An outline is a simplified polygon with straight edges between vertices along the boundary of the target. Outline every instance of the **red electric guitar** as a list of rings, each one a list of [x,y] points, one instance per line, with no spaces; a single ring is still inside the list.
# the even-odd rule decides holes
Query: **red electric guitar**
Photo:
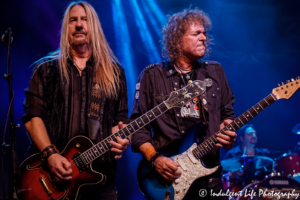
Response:
[[[86,137],[82,136],[73,137],[61,153],[72,165],[72,180],[62,185],[58,185],[54,183],[46,165],[42,163],[40,154],[32,155],[23,162],[20,167],[21,173],[21,177],[16,180],[15,187],[16,193],[19,200],[74,200],[77,198],[79,189],[84,185],[91,185],[105,182],[105,175],[95,171],[92,168],[92,162],[110,150],[110,146],[109,141],[116,141],[117,136],[123,139],[126,138],[154,120],[168,110],[174,107],[181,107],[187,104],[192,99],[204,93],[206,88],[205,82],[197,80],[177,91],[173,91],[170,95],[169,98],[129,124],[115,133],[98,143],[94,145],[92,141]]]

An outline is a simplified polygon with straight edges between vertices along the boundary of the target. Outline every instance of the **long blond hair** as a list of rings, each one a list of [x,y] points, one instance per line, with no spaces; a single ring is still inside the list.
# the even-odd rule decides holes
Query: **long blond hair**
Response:
[[[95,78],[101,89],[108,98],[116,98],[118,93],[119,85],[119,74],[118,61],[109,46],[105,38],[98,16],[96,12],[92,6],[86,2],[81,1],[79,2],[71,2],[68,6],[65,12],[62,22],[61,36],[60,43],[60,48],[56,51],[50,54],[48,57],[53,58],[57,58],[59,61],[59,67],[60,73],[69,83],[69,77],[67,71],[67,59],[71,58],[70,51],[70,46],[68,38],[68,27],[70,12],[73,7],[77,5],[82,6],[85,10],[87,17],[87,23],[89,31],[90,39],[90,46],[92,51],[92,55],[94,60],[94,67],[96,74]]]

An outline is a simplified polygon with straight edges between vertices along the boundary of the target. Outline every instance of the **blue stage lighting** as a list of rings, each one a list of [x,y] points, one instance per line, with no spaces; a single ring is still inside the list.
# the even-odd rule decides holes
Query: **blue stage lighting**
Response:
[[[144,11],[145,9],[146,17],[147,15],[149,19],[151,24],[155,31],[158,37],[161,38],[161,24],[160,22],[160,26],[155,19],[155,18],[149,8],[148,5],[146,5],[145,1],[141,1]]]
[[[166,19],[164,14],[161,10],[159,6],[157,4],[155,0],[147,0],[147,2],[150,8],[155,15],[160,24],[161,28],[166,22]]]
[[[114,25],[115,33],[115,40],[117,44],[117,47],[120,51],[120,55],[119,53],[118,58],[120,62],[124,68],[126,74],[128,87],[128,93],[129,101],[131,104],[134,94],[134,90],[137,78],[136,70],[133,70],[137,68],[134,64],[134,58],[131,52],[132,52],[130,36],[126,19],[125,18],[124,10],[123,9],[121,0],[114,0],[112,4],[113,16]],[[121,39],[122,37],[122,42],[117,42]]]
[[[141,37],[144,44],[144,48],[146,49],[150,63],[154,63],[160,61],[161,59],[159,52],[157,49],[153,40],[153,38],[147,25],[144,17],[138,4],[136,0],[131,0],[133,1],[130,1],[132,8],[132,10],[134,14],[134,18],[136,23],[139,28],[139,32]]]

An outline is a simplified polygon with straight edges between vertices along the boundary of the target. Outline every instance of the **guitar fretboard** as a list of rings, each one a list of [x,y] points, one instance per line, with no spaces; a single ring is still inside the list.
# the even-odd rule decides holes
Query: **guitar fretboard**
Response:
[[[157,106],[141,116],[130,123],[125,127],[108,137],[103,140],[87,150],[80,155],[81,158],[86,165],[98,158],[105,153],[110,150],[111,146],[110,141],[115,141],[116,143],[116,137],[121,137],[119,138],[124,139],[128,137],[154,120],[169,109],[166,103],[164,102]]]
[[[254,106],[245,112],[230,123],[221,130],[213,135],[203,142],[192,151],[195,157],[199,159],[200,159],[206,155],[213,150],[218,142],[216,138],[218,133],[226,134],[225,133],[225,131],[229,130],[230,131],[236,131],[256,116],[266,108],[276,101],[276,98],[272,93],[265,98]]]

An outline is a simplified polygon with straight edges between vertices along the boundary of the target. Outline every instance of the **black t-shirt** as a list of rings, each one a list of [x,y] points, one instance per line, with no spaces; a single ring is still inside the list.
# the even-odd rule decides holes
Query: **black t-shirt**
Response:
[[[184,106],[181,109],[181,115],[182,119],[187,131],[189,131],[192,127],[194,124],[198,123],[203,122],[202,118],[201,117],[201,111],[199,101],[200,100],[199,97],[195,97],[194,99],[189,102]],[[188,85],[188,81],[192,81],[196,80],[196,73],[192,71],[186,74],[180,74],[180,80],[179,85],[180,83],[180,88],[182,88]]]

